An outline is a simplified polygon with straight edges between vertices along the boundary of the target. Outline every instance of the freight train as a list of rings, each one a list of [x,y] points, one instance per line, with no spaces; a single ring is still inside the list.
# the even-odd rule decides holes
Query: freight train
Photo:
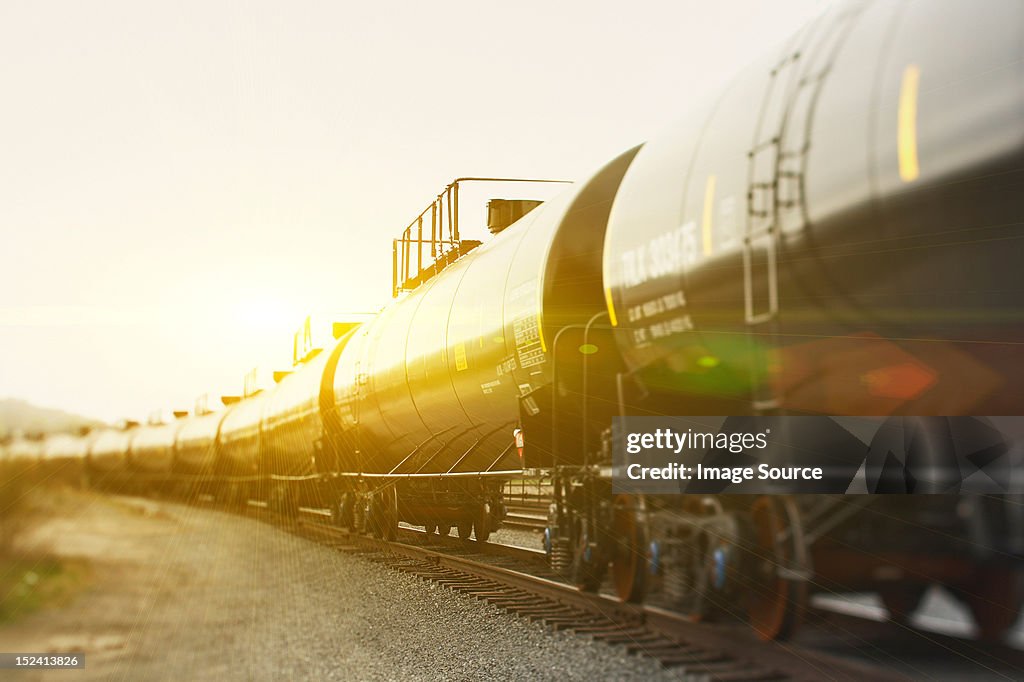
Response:
[[[598,589],[607,581],[622,600],[656,599],[702,620],[743,612],[761,638],[781,638],[792,632],[812,592],[876,590],[897,619],[908,616],[931,583],[946,586],[973,612],[981,636],[998,638],[1015,622],[1021,598],[1024,508],[1013,495],[736,495],[694,490],[682,495],[612,494],[611,423],[620,415],[860,415],[924,421],[950,417],[1024,414],[1024,307],[1024,6],[1017,2],[842,2],[708,97],[687,102],[685,116],[664,135],[621,154],[589,178],[547,202],[492,201],[492,238],[481,243],[460,238],[456,205],[461,182],[452,183],[394,243],[396,301],[367,323],[339,327],[335,344],[307,356],[271,390],[244,397],[225,411],[41,445],[19,443],[7,457],[81,460],[95,486],[144,488],[172,483],[231,500],[258,499],[285,513],[301,505],[329,508],[338,524],[392,538],[400,521],[483,542],[502,521],[501,483],[526,471],[546,471],[556,482],[545,541],[552,563],[584,589]],[[910,467],[864,492],[949,492]],[[828,438],[805,447],[826,459],[833,442]]]

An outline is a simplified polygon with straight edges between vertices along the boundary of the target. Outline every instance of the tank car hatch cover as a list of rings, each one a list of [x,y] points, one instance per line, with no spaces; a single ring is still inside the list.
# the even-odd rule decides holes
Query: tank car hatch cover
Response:
[[[362,322],[337,321],[332,323],[332,334],[334,339],[338,340],[353,330],[360,326]]]
[[[524,199],[491,199],[487,205],[487,228],[493,234],[497,234],[517,221],[542,203],[540,200]]]

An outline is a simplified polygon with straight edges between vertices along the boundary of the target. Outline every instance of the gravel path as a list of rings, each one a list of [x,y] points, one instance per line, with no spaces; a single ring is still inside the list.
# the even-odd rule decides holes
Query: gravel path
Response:
[[[88,667],[83,671],[17,672],[7,678],[22,680],[306,680],[513,680],[677,679],[653,661],[627,656],[623,650],[564,633],[549,633],[538,625],[418,579],[327,548],[249,518],[172,503],[76,494],[75,514],[54,519],[40,528],[32,541],[65,555],[88,557],[94,566],[94,586],[64,609],[39,613],[0,630],[0,651],[86,650]]]
[[[491,534],[488,541],[501,544],[538,550],[544,549],[542,533],[529,530],[513,528],[501,528]],[[422,530],[423,526],[416,526],[402,522],[400,526],[412,529]],[[457,531],[453,528],[449,533],[449,537],[458,537]]]
[[[508,545],[523,547],[531,549],[543,549],[543,536],[540,532],[536,532],[529,530],[510,528],[502,528],[491,535],[490,541]]]

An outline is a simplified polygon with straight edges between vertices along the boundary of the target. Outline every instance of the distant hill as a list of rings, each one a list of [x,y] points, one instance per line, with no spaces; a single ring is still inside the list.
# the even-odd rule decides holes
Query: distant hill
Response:
[[[16,431],[29,433],[73,432],[84,426],[93,426],[101,424],[99,421],[55,409],[39,407],[25,401],[17,399],[0,399],[0,439]]]

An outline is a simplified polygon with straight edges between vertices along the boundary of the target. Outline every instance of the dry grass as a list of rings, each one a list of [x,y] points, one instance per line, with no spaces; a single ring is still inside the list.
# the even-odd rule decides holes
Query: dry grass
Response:
[[[16,540],[32,522],[33,518],[32,492],[39,486],[40,471],[30,463],[17,461],[0,462],[0,559],[12,555]]]
[[[61,483],[54,483],[52,477],[28,462],[0,462],[0,624],[9,622],[41,608],[62,605],[79,589],[88,573],[88,566],[84,561],[60,559],[49,555],[28,554],[19,549],[18,539],[26,534],[49,513],[53,513],[53,496],[60,494]]]
[[[40,558],[24,557],[9,557],[0,559],[0,624],[9,623],[41,608],[61,606],[77,593],[88,577],[88,565],[85,561],[60,559],[45,556]]]

